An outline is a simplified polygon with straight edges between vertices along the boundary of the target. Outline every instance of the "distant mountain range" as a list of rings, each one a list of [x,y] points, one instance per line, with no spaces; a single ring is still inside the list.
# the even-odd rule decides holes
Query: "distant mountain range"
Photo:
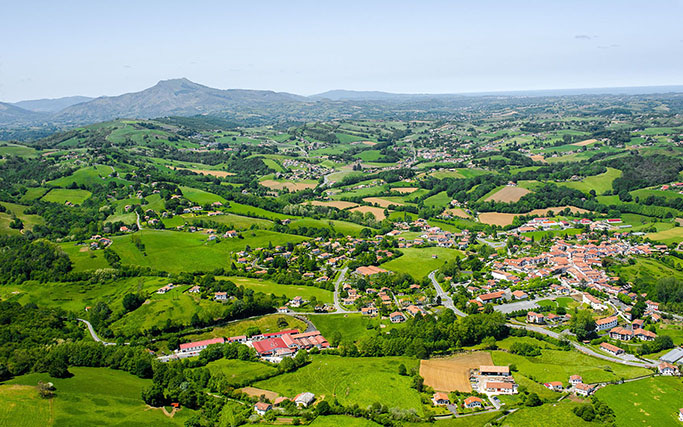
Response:
[[[77,96],[63,98],[23,101],[12,104],[0,102],[0,126],[19,126],[43,124],[69,126],[105,121],[117,118],[154,118],[168,116],[189,116],[207,114],[226,115],[235,118],[276,116],[285,120],[304,120],[310,118],[301,112],[317,107],[324,108],[334,102],[338,111],[346,112],[339,104],[390,102],[397,103],[424,102],[429,100],[452,101],[458,102],[469,97],[486,96],[530,97],[537,96],[561,96],[587,94],[641,94],[683,92],[683,86],[589,89],[477,93],[461,94],[405,94],[371,91],[334,90],[307,97],[289,93],[269,91],[234,89],[224,90],[212,88],[182,78],[161,81],[154,86],[139,92],[93,98]]]

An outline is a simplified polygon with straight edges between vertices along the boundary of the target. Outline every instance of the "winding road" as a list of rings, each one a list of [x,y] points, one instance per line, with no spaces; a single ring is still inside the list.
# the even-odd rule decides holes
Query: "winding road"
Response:
[[[116,345],[116,343],[112,342],[107,342],[99,338],[90,322],[84,319],[78,318],[77,319],[77,320],[84,323],[87,327],[90,334],[94,341],[102,343],[104,345]]]
[[[340,271],[339,277],[335,283],[334,298],[334,306],[337,313],[349,313],[351,312],[343,308],[340,302],[340,296],[339,298],[340,291],[340,287],[344,279],[348,269],[348,267],[343,267]]]
[[[436,270],[433,270],[428,276],[436,290],[437,294],[441,299],[442,304],[447,308],[453,311],[457,315],[463,317],[467,316],[467,314],[456,308],[451,297],[444,291],[438,282],[435,277]]]

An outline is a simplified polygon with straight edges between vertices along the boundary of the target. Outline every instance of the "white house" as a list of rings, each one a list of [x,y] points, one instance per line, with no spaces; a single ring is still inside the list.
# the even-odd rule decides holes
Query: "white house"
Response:
[[[596,330],[599,332],[605,330],[609,330],[617,326],[618,324],[618,318],[615,316],[611,316],[609,317],[596,320]]]
[[[658,370],[661,375],[670,376],[679,375],[679,371],[677,367],[674,365],[667,362],[663,362],[658,365]]]
[[[474,396],[470,396],[464,400],[464,407],[467,408],[482,408],[483,406],[483,401],[481,398]]]
[[[578,375],[571,375],[569,379],[569,384],[572,386],[583,383],[582,377]]]
[[[579,383],[574,386],[576,395],[580,395],[586,397],[593,393],[594,389],[594,386],[587,384]]]
[[[266,402],[257,402],[254,408],[258,415],[263,416],[269,411],[272,409],[272,405]]]

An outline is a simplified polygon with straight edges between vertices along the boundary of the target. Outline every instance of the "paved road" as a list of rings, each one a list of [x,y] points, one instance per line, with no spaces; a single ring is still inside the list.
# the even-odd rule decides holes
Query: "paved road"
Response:
[[[564,296],[562,295],[556,295],[555,294],[541,297],[531,300],[520,301],[494,306],[494,310],[498,311],[502,313],[509,313],[520,310],[530,310],[539,307],[537,302],[543,300],[556,300],[554,299]]]
[[[441,299],[442,304],[447,308],[451,310],[457,315],[463,317],[468,315],[456,308],[451,297],[444,291],[438,282],[435,278],[436,269],[430,273],[428,277],[429,277],[433,285],[436,290],[437,294]]]
[[[482,238],[477,238],[477,241],[483,244],[486,244],[495,249],[503,247],[506,245],[506,242],[492,242]]]
[[[656,366],[656,364],[630,360],[631,361],[616,357],[607,356],[597,352],[590,348],[573,341],[568,341],[575,349],[587,355],[625,365],[637,367],[648,368]],[[537,326],[517,324],[507,323],[507,326],[514,328],[522,328],[536,332],[558,339],[564,338],[558,333]]]
[[[341,269],[338,279],[335,283],[334,298],[334,306],[337,313],[349,313],[351,312],[343,308],[340,302],[340,296],[339,298],[340,291],[340,287],[344,279],[348,269],[348,266]]]
[[[102,343],[104,345],[116,345],[116,343],[103,341],[103,340],[98,337],[94,329],[89,321],[82,319],[78,318],[77,320],[82,322],[86,325],[88,329],[90,334],[95,341],[98,342]]]

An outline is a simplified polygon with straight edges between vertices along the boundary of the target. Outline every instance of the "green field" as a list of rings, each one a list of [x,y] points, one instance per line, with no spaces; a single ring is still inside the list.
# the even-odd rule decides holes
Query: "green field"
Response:
[[[31,374],[18,377],[0,386],[0,395],[5,395],[16,402],[17,406],[7,405],[5,399],[0,407],[0,425],[42,426],[49,425],[80,426],[111,425],[141,426],[148,425],[169,426],[182,425],[194,412],[186,408],[175,414],[173,418],[166,417],[161,410],[148,408],[141,399],[141,390],[152,384],[151,380],[141,379],[125,372],[104,368],[87,368],[71,367],[70,370],[75,376],[64,379],[52,378],[45,374]],[[12,385],[35,386],[39,380],[52,382],[56,388],[56,395],[51,402],[31,398],[29,390],[22,386],[17,395],[11,391]],[[13,421],[7,423],[2,422],[8,418]],[[53,424],[45,421],[52,419]]]
[[[316,427],[371,427],[380,426],[377,423],[363,418],[356,418],[348,416],[338,415],[332,415],[328,416],[321,416],[316,418],[309,426]]]
[[[654,283],[661,278],[670,277],[675,277],[683,281],[683,272],[672,268],[655,259],[649,258],[644,258],[636,257],[634,265],[627,265],[617,268],[619,275],[627,281],[634,282]]]
[[[358,224],[345,221],[331,220],[319,220],[311,218],[303,218],[301,219],[293,220],[289,225],[290,228],[297,229],[301,227],[316,228],[329,228],[336,233],[340,233],[345,236],[349,235],[352,236],[357,237],[362,229],[367,227]]]
[[[277,368],[261,362],[254,362],[231,359],[219,359],[206,365],[213,375],[217,373],[223,374],[231,386],[240,387],[259,379],[265,378],[273,375],[279,372]]]
[[[33,200],[41,198],[48,190],[47,188],[43,187],[33,187],[31,188],[27,188],[26,192],[20,200],[21,203],[25,203]]]
[[[459,255],[463,258],[463,254],[460,250],[438,247],[426,247],[424,248],[404,248],[399,250],[404,254],[400,257],[392,260],[381,265],[381,267],[393,271],[406,273],[412,275],[414,278],[419,279],[427,275],[432,271],[439,268],[448,261],[453,260]],[[435,254],[438,258],[432,258]]]
[[[274,294],[278,296],[285,295],[290,298],[301,296],[307,301],[314,297],[321,303],[333,303],[333,293],[330,291],[311,286],[282,285],[269,280],[233,276],[229,277],[223,277],[219,276],[218,278],[233,281],[236,285],[251,289],[257,292],[262,292],[266,294]]]
[[[5,142],[1,142],[0,145],[0,156],[8,156],[29,157],[33,157],[37,156],[36,150],[34,148],[22,145]]]
[[[188,286],[176,288],[164,294],[152,294],[146,302],[137,309],[126,314],[120,319],[111,324],[110,328],[117,335],[130,336],[156,327],[160,328],[164,326],[168,320],[180,325],[189,326],[192,317],[196,312],[201,319],[209,323],[222,315],[224,307],[222,303],[206,299],[201,299],[197,296],[183,292]]]
[[[627,366],[592,357],[573,351],[548,350],[544,349],[541,356],[533,357],[528,357],[497,351],[491,352],[494,363],[498,365],[507,365],[514,364],[521,374],[537,382],[542,383],[554,381],[560,381],[566,385],[570,376],[575,374],[581,375],[585,383],[592,383],[616,380],[622,378],[632,378],[651,373],[648,369]]]
[[[563,400],[562,402],[542,405],[537,407],[523,407],[519,410],[505,418],[502,424],[503,426],[518,427],[544,427],[556,425],[563,425],[575,427],[601,425],[595,423],[587,422],[575,415],[571,410],[580,404],[567,400]]]
[[[619,170],[612,168],[607,168],[607,171],[603,174],[587,177],[580,181],[573,181],[558,183],[560,185],[576,189],[587,194],[593,189],[598,195],[602,194],[606,191],[612,189],[612,182],[617,178],[621,176],[622,172]]]
[[[432,196],[431,196],[424,200],[424,206],[435,206],[446,207],[451,202],[451,198],[447,195],[448,194],[444,191]]]
[[[87,190],[73,189],[60,189],[52,189],[46,194],[42,198],[43,201],[56,203],[60,204],[64,204],[68,201],[75,205],[80,205],[93,194]]]
[[[0,234],[20,234],[20,230],[10,228],[9,225],[13,220],[12,214],[14,215],[22,221],[25,230],[32,230],[35,225],[40,224],[44,224],[44,219],[38,215],[34,215],[24,214],[24,212],[27,208],[27,206],[6,202],[1,202],[0,205],[4,206],[8,211],[0,213]]]
[[[103,283],[58,283],[50,282],[46,283],[26,282],[20,285],[5,285],[0,288],[0,295],[3,299],[15,301],[24,304],[32,302],[42,307],[58,307],[81,314],[86,306],[93,306],[99,301],[107,302],[114,311],[120,311],[123,297],[128,293],[134,293],[140,291],[144,294],[150,294],[169,282],[168,278],[148,277],[142,276],[140,277],[119,279],[111,282]]]
[[[410,388],[411,379],[407,376],[398,376],[398,365],[402,363],[409,369],[417,367],[417,360],[403,357],[349,358],[334,356],[316,355],[310,364],[303,367],[292,373],[285,374],[255,383],[256,387],[277,392],[285,396],[292,397],[302,392],[311,392],[318,396],[323,395],[327,398],[336,398],[343,405],[357,404],[365,408],[374,402],[380,402],[390,408],[398,408],[422,413],[422,406],[419,395],[414,389]]]
[[[272,228],[273,222],[265,219],[248,217],[229,213],[226,213],[222,215],[213,216],[188,214],[178,215],[169,218],[163,219],[163,222],[166,227],[175,227],[183,225],[186,223],[191,224],[199,220],[206,220],[226,225],[233,229],[241,230],[247,229],[253,226],[264,229]]]
[[[42,399],[39,395],[35,385],[0,384],[0,400],[2,403],[0,406],[0,425],[5,426],[30,427],[41,427],[54,424],[53,423],[49,400]]]
[[[608,386],[596,392],[596,396],[611,407],[615,411],[617,426],[633,426],[637,425],[658,427],[659,426],[676,426],[681,424],[678,420],[678,409],[683,407],[683,384],[679,378],[671,377],[655,377],[628,383]]]
[[[77,170],[71,175],[62,177],[48,182],[49,185],[60,187],[66,187],[74,183],[78,185],[86,185],[86,186],[106,183],[109,180],[113,180],[108,176],[113,173],[113,168],[103,165],[98,165],[82,168]],[[123,182],[123,180],[117,179],[116,180]]]
[[[283,245],[289,242],[296,244],[306,239],[303,237],[279,233],[271,231],[255,230],[242,233],[245,239],[224,239],[220,242],[209,242],[207,234],[159,230],[146,230],[136,233],[146,250],[142,253],[131,241],[132,235],[115,236],[111,248],[121,257],[122,263],[127,264],[146,266],[156,269],[170,272],[193,271],[205,271],[229,267],[231,262],[230,257],[231,252],[241,251],[248,245],[253,248],[266,247],[271,243],[275,245]],[[77,257],[89,257],[89,252],[71,254],[73,262],[84,262]]]
[[[245,335],[248,329],[254,327],[258,328],[262,333],[275,332],[288,329],[297,329],[303,332],[307,327],[306,323],[291,316],[279,314],[272,314],[250,319],[234,321],[224,326],[216,327],[209,331],[198,334],[188,335],[183,338],[186,342],[219,337],[223,337],[227,338],[233,336]],[[282,328],[278,326],[278,319],[283,319],[287,322],[287,326]]]
[[[181,186],[180,188],[183,194],[183,197],[189,200],[194,203],[201,205],[208,204],[218,201],[224,204],[227,202],[223,197],[198,189],[189,187]]]
[[[645,237],[657,242],[665,244],[678,243],[683,241],[683,227],[674,227],[667,230],[659,231],[655,233],[648,233]]]

